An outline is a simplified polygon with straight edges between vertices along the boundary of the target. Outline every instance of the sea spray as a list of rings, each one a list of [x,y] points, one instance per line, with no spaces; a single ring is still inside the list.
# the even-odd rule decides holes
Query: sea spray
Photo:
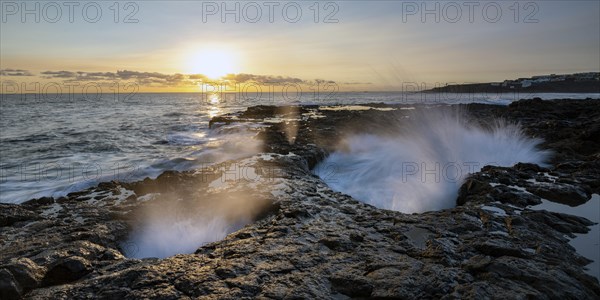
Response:
[[[135,258],[154,257],[163,258],[177,254],[192,253],[203,245],[223,239],[226,235],[239,229],[251,222],[259,215],[269,208],[272,203],[269,198],[243,190],[232,190],[224,189],[217,192],[201,192],[182,199],[180,194],[161,195],[138,209],[132,217],[133,229],[129,238],[122,246],[126,256]]]
[[[229,233],[238,229],[244,224],[238,227],[234,224],[230,224],[223,219],[217,216],[200,216],[196,218],[186,218],[180,219],[172,215],[164,215],[145,219],[140,227],[126,244],[124,248],[127,256],[134,258],[140,258],[153,257],[164,258],[176,254],[181,254],[192,253],[201,246],[205,244],[223,239]]]
[[[347,137],[342,142],[338,151],[333,153],[315,168],[315,173],[320,177],[334,190],[345,193],[359,200],[377,207],[409,213],[437,210],[453,207],[459,188],[469,174],[478,171],[485,165],[511,166],[519,162],[525,162],[543,165],[551,153],[538,148],[541,140],[526,136],[519,125],[500,120],[492,120],[483,125],[470,122],[465,112],[457,109],[437,107],[418,109],[410,115],[407,122],[399,122],[392,131],[396,134],[360,134]]]
[[[241,228],[246,224],[250,222],[270,204],[267,198],[258,198],[249,193],[224,189],[216,191],[209,191],[210,182],[203,182],[204,187],[198,186],[185,187],[185,191],[179,191],[155,194],[153,199],[142,205],[134,214],[132,218],[132,231],[128,239],[121,246],[126,256],[135,258],[156,257],[163,258],[177,254],[192,253],[202,245],[223,239],[228,234]],[[256,134],[244,126],[225,126],[215,129],[219,138],[215,140],[218,144],[211,149],[202,151],[199,157],[204,163],[203,167],[210,165],[253,155],[261,151],[262,142],[252,137]],[[216,182],[224,182],[232,179],[227,176],[227,167],[219,167],[226,168]],[[250,180],[255,178],[246,178]]]

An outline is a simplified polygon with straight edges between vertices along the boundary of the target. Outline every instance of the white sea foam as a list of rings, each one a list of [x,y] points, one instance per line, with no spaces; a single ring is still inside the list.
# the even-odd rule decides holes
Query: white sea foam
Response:
[[[522,131],[520,126],[500,120],[493,120],[488,127],[469,123],[466,113],[450,109],[438,108],[415,110],[410,119],[410,123],[402,126],[395,135],[361,134],[348,137],[340,144],[340,150],[333,153],[315,168],[315,172],[333,189],[350,195],[357,199],[378,207],[410,213],[443,209],[453,207],[459,187],[470,173],[478,171],[486,165],[511,166],[519,162],[528,162],[543,165],[551,153],[538,149],[541,140],[527,137]]]

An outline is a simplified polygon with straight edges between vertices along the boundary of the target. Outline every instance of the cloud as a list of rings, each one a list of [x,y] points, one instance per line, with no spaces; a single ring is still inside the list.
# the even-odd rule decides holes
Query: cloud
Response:
[[[199,79],[202,80],[206,80],[208,79],[205,75],[201,74],[190,74],[192,75],[188,75],[189,79],[195,80]]]
[[[122,71],[117,71],[116,76],[120,79],[126,80],[131,79],[148,79],[152,78],[161,79],[166,79],[173,75],[164,74],[156,72],[143,72],[124,70]]]
[[[291,84],[301,84],[309,82],[298,78],[290,77],[279,76],[265,75],[259,75],[243,73],[237,74],[228,74],[221,79],[236,83],[257,82],[262,83],[266,83],[278,85]]]
[[[240,84],[253,82],[281,86],[289,84],[305,84],[309,85],[320,84],[336,84],[335,81],[322,79],[306,80],[294,77],[269,75],[261,75],[244,73],[232,74],[228,74],[217,80],[212,80],[203,74],[182,74],[180,73],[170,74],[155,72],[145,72],[129,70],[118,70],[115,72],[99,72],[67,71],[63,70],[61,71],[47,71],[41,72],[41,77],[48,79],[61,79],[65,81],[79,81],[100,82],[121,81],[134,82],[140,85],[147,86],[162,86],[167,87],[190,86],[196,86],[202,83],[209,83],[213,81],[226,84]]]
[[[42,77],[50,79],[53,78],[73,78],[77,76],[77,72],[65,71],[45,71],[40,73],[43,75]]]
[[[41,72],[43,78],[50,79],[64,79],[67,81],[116,81],[114,80],[136,82],[143,85],[163,85],[167,86],[188,85],[198,84],[188,76],[183,74],[167,74],[155,72],[143,72],[127,70],[119,70],[116,72],[94,72],[72,71],[47,71]],[[194,74],[194,78],[202,78],[199,76]]]
[[[0,69],[0,76],[35,76],[31,72],[27,70],[17,69]]]
[[[371,85],[374,83],[370,82],[343,82],[340,84],[347,85]]]
[[[327,80],[319,79],[315,79],[315,83],[322,84],[333,84],[337,83],[335,81]]]
[[[116,79],[116,75],[115,73],[107,72],[77,72],[77,80],[89,81],[108,80],[112,80]]]

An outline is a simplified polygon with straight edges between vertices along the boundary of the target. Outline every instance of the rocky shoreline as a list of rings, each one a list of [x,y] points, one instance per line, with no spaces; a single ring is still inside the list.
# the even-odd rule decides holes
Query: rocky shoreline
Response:
[[[545,199],[573,206],[588,202],[592,194],[600,194],[600,100],[546,100],[532,99],[514,102],[508,106],[476,104],[460,105],[476,120],[483,123],[498,117],[521,123],[528,135],[545,139],[543,147],[554,152],[551,166],[546,168],[530,164],[518,164],[512,167],[486,167],[469,177],[458,192],[456,208],[417,214],[409,214],[379,209],[332,190],[311,170],[329,154],[344,134],[375,130],[381,132],[410,112],[407,105],[361,104],[350,110],[338,107],[296,106],[285,107],[255,106],[243,112],[212,118],[210,127],[235,131],[235,124],[256,124],[252,127],[263,144],[263,151],[253,157],[229,161],[191,172],[164,172],[158,178],[129,183],[110,182],[57,199],[49,198],[34,199],[21,204],[0,204],[0,299],[88,299],[92,298],[207,299],[271,298],[276,299],[418,298],[591,299],[600,298],[599,280],[583,271],[589,260],[579,255],[567,241],[576,233],[586,233],[593,222],[581,217],[530,208]],[[216,208],[228,219],[245,221],[246,225],[215,242],[200,247],[192,254],[181,254],[166,258],[131,259],[141,249],[128,238],[141,224],[146,213],[157,208],[161,213],[183,221]],[[218,181],[226,174],[232,174],[233,168],[252,174],[227,181]],[[228,210],[251,203],[247,210]],[[416,105],[416,109],[430,109],[435,106]]]

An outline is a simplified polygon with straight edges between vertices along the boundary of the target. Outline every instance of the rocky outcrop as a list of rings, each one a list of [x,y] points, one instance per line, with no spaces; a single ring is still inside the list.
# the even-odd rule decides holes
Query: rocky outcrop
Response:
[[[543,198],[571,205],[587,201],[592,193],[600,193],[599,173],[600,141],[594,138],[594,129],[600,122],[600,101],[556,101],[522,100],[507,107],[475,104],[463,107],[482,123],[495,116],[521,122],[530,135],[545,138],[545,146],[556,153],[551,167],[545,168],[529,164],[519,164],[509,168],[488,166],[470,177],[460,189],[456,208],[419,214],[408,214],[376,208],[331,190],[311,169],[329,153],[344,134],[386,128],[406,113],[400,106],[368,105],[376,109],[354,110],[324,110],[315,106],[295,107],[253,107],[242,113],[214,118],[210,125],[214,127],[241,122],[263,122],[270,126],[258,128],[258,137],[264,141],[264,153],[190,172],[166,172],[157,178],[130,183],[111,182],[57,199],[46,198],[29,201],[20,205],[0,204],[0,299],[33,298],[37,299],[138,298],[163,299],[202,298],[344,299],[349,298],[525,298],[548,299],[560,298],[591,299],[600,297],[598,279],[582,271],[589,260],[581,256],[568,244],[570,235],[587,232],[593,223],[581,217],[530,209]],[[164,209],[160,212],[184,219],[194,218],[210,208],[231,220],[245,220],[245,226],[228,234],[223,240],[201,246],[194,253],[177,255],[163,259],[151,258],[140,259],[126,258],[140,250],[128,238],[141,222],[145,212],[156,207]],[[227,209],[244,206],[243,210]],[[233,180],[222,180],[235,175]]]

